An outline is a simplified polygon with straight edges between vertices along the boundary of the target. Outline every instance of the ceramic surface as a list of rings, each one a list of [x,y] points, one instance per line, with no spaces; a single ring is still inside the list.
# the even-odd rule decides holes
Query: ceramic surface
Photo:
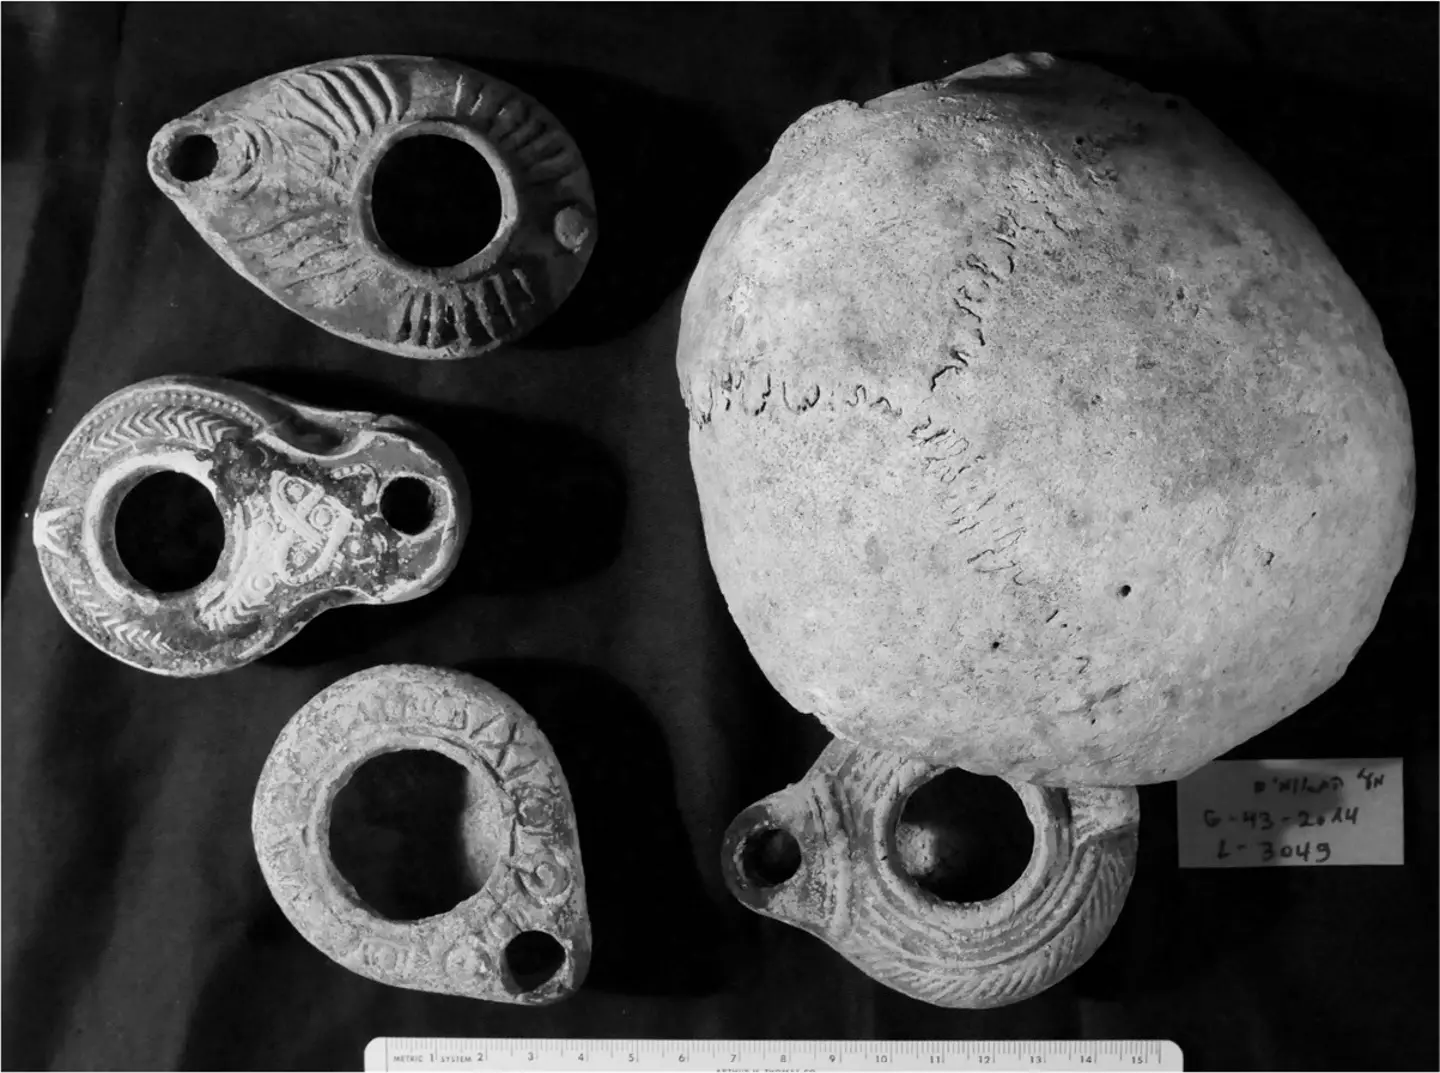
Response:
[[[1078,969],[1104,941],[1124,904],[1134,872],[1139,814],[1138,794],[1130,788],[1064,790],[1012,783],[1033,829],[1033,850],[1021,876],[999,896],[976,902],[949,901],[917,882],[916,874],[934,864],[936,831],[906,828],[905,804],[918,789],[947,770],[932,763],[832,741],[803,780],[751,806],[734,820],[726,834],[722,865],[733,894],[748,908],[815,934],[874,979],[911,997],[942,1007],[985,1008],[1015,1003],[1038,994]],[[796,840],[798,868],[782,880],[754,864],[758,843],[778,831]]]
[[[340,680],[307,703],[283,729],[264,767],[255,794],[251,831],[265,880],[288,919],[312,945],[352,972],[394,986],[500,1002],[541,1005],[561,1000],[579,987],[588,968],[591,940],[578,835],[567,783],[546,738],[518,703],[488,683],[458,672],[415,665],[378,666]],[[382,753],[412,749],[436,751],[463,766],[467,776],[466,808],[460,826],[467,866],[480,885],[478,892],[446,912],[412,921],[388,920],[367,906],[330,857],[330,823],[336,796],[360,766]],[[536,932],[550,937],[563,956],[551,975],[535,983],[518,976],[512,960],[513,943]]]
[[[140,669],[163,675],[193,677],[231,670],[278,648],[323,610],[350,604],[393,603],[418,598],[439,586],[456,564],[468,521],[468,493],[463,474],[446,447],[423,429],[396,417],[318,409],[232,380],[174,376],[144,381],[116,392],[91,410],[69,436],[51,464],[33,517],[33,539],[47,586],[59,610],[78,633],[111,656]],[[134,578],[118,553],[114,525],[123,500],[144,477],[175,472],[196,480],[214,500],[224,527],[224,544],[212,573],[196,586],[176,592],[155,592]],[[422,491],[429,504],[417,532],[402,531],[388,517],[391,489],[401,482]]]
[[[273,75],[220,97],[157,131],[149,151],[149,174],[204,239],[231,267],[279,303],[335,334],[382,351],[424,359],[474,357],[525,335],[559,306],[581,277],[597,239],[595,204],[587,169],[574,142],[550,112],[517,88],[457,63],[421,57],[376,55],[316,64]],[[453,265],[417,265],[395,254],[377,230],[371,199],[376,170],[388,152],[406,139],[423,135],[447,137],[469,146],[489,164],[499,188],[501,221],[485,247]]]
[[[1415,465],[1408,402],[1374,315],[1312,225],[1266,174],[1190,106],[1083,65],[1031,54],[1008,57],[870,101],[829,103],[798,119],[716,225],[686,292],[676,359],[708,552],[729,608],[757,661],[781,695],[844,738],[986,773],[1058,786],[1143,784],[1180,778],[1316,698],[1339,678],[1373,627],[1405,554],[1415,502]]]

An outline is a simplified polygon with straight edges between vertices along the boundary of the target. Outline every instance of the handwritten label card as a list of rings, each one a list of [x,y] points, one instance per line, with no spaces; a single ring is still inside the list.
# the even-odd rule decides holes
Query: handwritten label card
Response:
[[[1403,865],[1402,760],[1392,759],[1352,759],[1215,761],[1177,783],[1179,867],[1210,868],[1339,865]]]

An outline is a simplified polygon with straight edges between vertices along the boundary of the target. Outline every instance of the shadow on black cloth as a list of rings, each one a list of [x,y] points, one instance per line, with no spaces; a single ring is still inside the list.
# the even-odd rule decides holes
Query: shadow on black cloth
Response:
[[[1234,875],[1221,871],[1178,872],[1173,866],[1177,853],[1175,784],[1139,787],[1141,802],[1140,838],[1136,873],[1126,905],[1105,943],[1071,979],[1079,996],[1113,1002],[1135,990],[1160,986],[1184,974],[1205,975],[1217,962],[1254,949],[1283,917],[1292,898],[1282,883],[1273,882],[1275,872],[1261,874],[1258,884],[1252,879],[1243,913],[1229,912],[1227,887],[1234,887]]]
[[[1392,354],[1423,342],[1434,329],[1435,257],[1417,255],[1405,240],[1415,229],[1432,232],[1440,216],[1432,191],[1434,109],[1421,102],[1287,71],[1218,63],[1158,63],[1135,58],[1071,52],[1065,58],[1094,63],[1156,92],[1178,94],[1266,170],[1311,220],[1384,323],[1386,346]],[[1426,131],[1423,148],[1416,139]]]
[[[59,5],[36,4],[31,12],[7,4],[4,14],[5,124],[5,167],[10,170],[27,163],[17,158],[23,140],[32,139],[40,146],[31,195],[38,199],[33,222],[6,219],[6,273],[24,266],[22,278],[5,280],[4,362],[0,364],[0,444],[0,527],[0,567],[7,585],[18,549],[29,535],[20,533],[21,514],[47,412],[46,407],[62,371],[88,273],[108,146],[109,101],[120,21],[117,5],[94,5],[98,10],[84,13]],[[41,241],[31,236],[43,236],[45,255],[26,259],[19,243]],[[29,113],[25,122],[16,122],[17,109]],[[32,42],[26,38],[43,26],[45,32]],[[38,100],[48,102],[45,110],[35,107]],[[7,203],[14,194],[7,183]]]
[[[164,765],[163,749],[147,755],[134,749],[135,736],[128,732],[125,696],[95,696],[90,675],[78,674],[68,680],[61,695],[61,709],[73,721],[64,746],[41,758],[50,780],[75,808],[74,825],[80,840],[52,884],[61,895],[49,904],[40,923],[15,957],[28,968],[23,987],[10,987],[4,1010],[5,1065],[10,1068],[40,1068],[40,1057],[59,1045],[57,1035],[63,1029],[44,1012],[75,1002],[96,962],[103,957],[121,904],[109,898],[99,914],[86,902],[85,891],[121,884],[125,851],[132,832],[143,822],[145,787]],[[108,658],[92,648],[84,663],[102,674]],[[84,751],[72,748],[76,741],[85,743]]]
[[[8,4],[0,12],[0,46],[3,50],[3,71],[0,75],[0,92],[4,93],[0,105],[0,159],[7,163],[16,158],[29,139],[34,136],[36,125],[46,117],[30,105],[29,95],[31,88],[45,73],[41,57],[37,55],[39,42],[32,39],[45,31],[22,16],[19,10]]]
[[[554,749],[572,793],[586,871],[586,888],[596,945],[586,987],[630,994],[674,995],[705,994],[723,985],[726,945],[716,912],[700,885],[675,798],[675,775],[659,722],[629,690],[599,671],[548,660],[478,660],[456,668],[488,680],[514,698],[533,716]]]
[[[531,593],[571,584],[606,569],[619,554],[626,513],[625,476],[616,462],[599,443],[565,425],[509,415],[503,412],[397,397],[394,392],[358,377],[269,368],[239,371],[233,378],[324,408],[361,410],[411,419],[441,439],[456,457],[470,490],[471,521],[456,567],[440,589],[418,601],[382,606],[350,606],[326,612],[265,659],[281,666],[314,665],[368,649],[374,641],[408,629],[433,616],[436,607],[474,593],[492,596]]]
[[[764,164],[765,154],[743,153],[722,124],[706,110],[642,90],[632,83],[571,68],[488,61],[482,56],[451,57],[519,87],[534,87],[533,94],[560,120],[580,148],[594,186],[599,238],[586,271],[570,296],[549,319],[515,345],[519,351],[593,345],[627,333],[649,318],[690,273],[713,225],[738,190]]]

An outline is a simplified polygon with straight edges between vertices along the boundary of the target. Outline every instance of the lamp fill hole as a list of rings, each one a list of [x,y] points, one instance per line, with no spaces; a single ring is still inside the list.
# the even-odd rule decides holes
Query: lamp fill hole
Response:
[[[370,909],[390,920],[409,921],[445,913],[480,890],[493,864],[494,847],[476,845],[466,828],[465,813],[470,792],[468,771],[454,760],[431,750],[409,749],[380,754],[363,763],[335,796],[330,815],[329,854],[335,867]]]
[[[114,521],[115,550],[122,565],[134,580],[159,595],[193,589],[211,576],[217,565],[225,543],[224,521],[210,491],[198,481],[180,472],[164,471],[147,475],[125,494],[118,507]]]
[[[402,139],[388,149],[375,167],[370,194],[370,212],[376,234],[398,258],[421,267],[449,267],[461,264],[485,248],[498,232],[503,214],[499,182],[489,162],[468,143],[444,135],[422,134]]]
[[[1000,778],[978,775],[959,769],[947,769],[914,791],[904,805],[895,833],[895,851],[901,871],[921,888],[942,901],[970,903],[992,899],[1014,885],[1027,867],[1033,850],[1034,832],[1022,802],[1011,786]]]

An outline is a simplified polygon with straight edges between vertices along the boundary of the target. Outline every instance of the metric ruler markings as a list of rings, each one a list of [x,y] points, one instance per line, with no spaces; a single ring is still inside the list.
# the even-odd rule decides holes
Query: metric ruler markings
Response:
[[[1174,1042],[1157,1040],[1026,1041],[735,1040],[433,1038],[378,1037],[365,1048],[364,1070],[450,1070],[527,1071],[576,1070],[759,1071],[851,1070],[1038,1069],[1067,1070],[1183,1070],[1183,1054]]]

